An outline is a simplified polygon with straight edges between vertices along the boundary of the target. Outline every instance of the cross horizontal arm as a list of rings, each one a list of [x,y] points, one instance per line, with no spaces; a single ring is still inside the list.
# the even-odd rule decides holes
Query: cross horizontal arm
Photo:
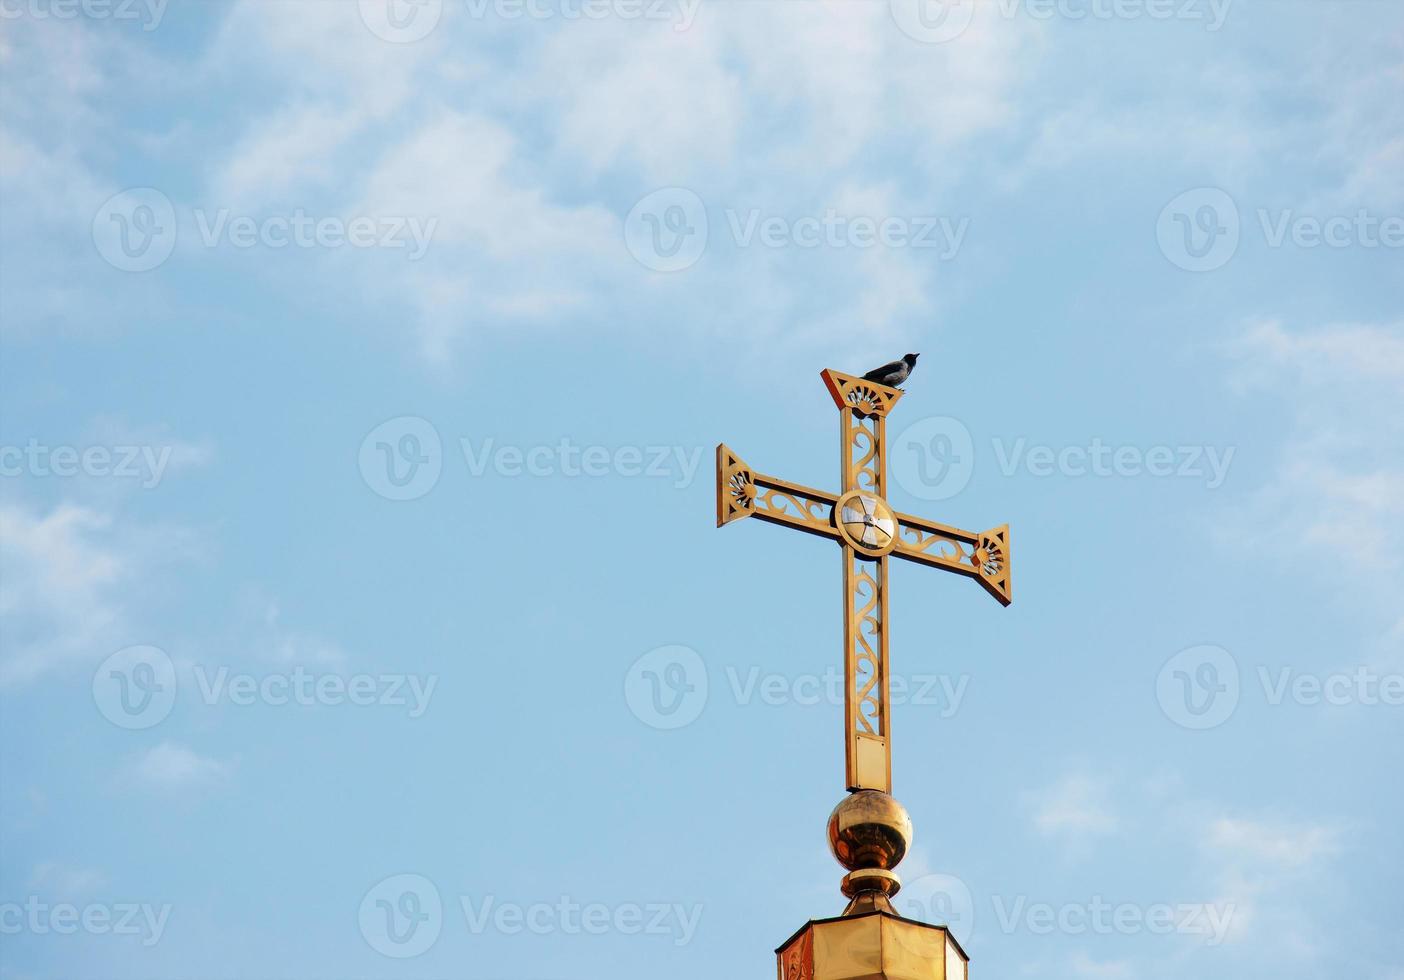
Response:
[[[718,527],[750,516],[834,540],[842,540],[831,519],[837,496],[832,494],[755,472],[723,443],[717,447],[717,487]]]
[[[832,519],[838,496],[756,472],[723,443],[717,447],[717,523],[719,527],[743,518],[754,517],[844,543]],[[890,553],[895,557],[973,578],[1003,606],[1011,603],[1010,558],[1010,538],[1007,524],[984,532],[971,532],[910,515],[897,513],[898,532]]]
[[[988,531],[974,533],[909,515],[895,514],[899,524],[897,542],[892,552],[892,556],[972,577],[1005,607],[1011,603],[1011,588],[1009,562],[1009,532],[1007,524]]]

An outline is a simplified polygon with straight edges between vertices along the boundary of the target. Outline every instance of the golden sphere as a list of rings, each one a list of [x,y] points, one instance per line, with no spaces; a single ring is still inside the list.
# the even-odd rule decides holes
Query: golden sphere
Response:
[[[842,866],[851,871],[866,869],[893,870],[903,858],[911,842],[913,830],[910,818],[904,807],[888,794],[874,790],[861,790],[848,796],[835,807],[828,821],[828,838],[832,853]]]

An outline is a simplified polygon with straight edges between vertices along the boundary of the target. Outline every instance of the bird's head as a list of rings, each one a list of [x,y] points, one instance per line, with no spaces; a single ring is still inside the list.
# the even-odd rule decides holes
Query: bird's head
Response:
[[[909,353],[904,356],[903,360],[907,364],[909,368],[913,366],[920,354],[916,353]]]

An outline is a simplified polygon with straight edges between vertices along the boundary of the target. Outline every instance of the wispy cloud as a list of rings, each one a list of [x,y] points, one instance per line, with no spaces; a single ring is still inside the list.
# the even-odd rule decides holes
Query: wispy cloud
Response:
[[[1234,909],[1227,938],[1231,943],[1270,937],[1282,948],[1292,948],[1302,955],[1310,955],[1317,950],[1313,911],[1301,897],[1312,893],[1315,879],[1341,850],[1341,828],[1320,823],[1295,823],[1273,818],[1255,818],[1235,815],[1212,817],[1203,830],[1201,848],[1209,866],[1215,869],[1216,904]]]
[[[1206,846],[1233,856],[1250,860],[1272,869],[1292,869],[1304,867],[1340,851],[1339,831],[1325,826],[1294,826],[1248,819],[1223,817],[1211,822]]]
[[[1404,381],[1404,323],[1332,325],[1291,330],[1275,319],[1251,323],[1225,350],[1232,363],[1232,381],[1251,397],[1281,400],[1289,425],[1274,475],[1254,492],[1250,505],[1229,515],[1236,547],[1242,548],[1245,536],[1259,551],[1312,558],[1335,553],[1358,575],[1340,576],[1340,565],[1332,565],[1328,578],[1343,598],[1371,603],[1375,614],[1386,617],[1385,633],[1404,626],[1398,603],[1404,579],[1404,466],[1383,447],[1398,446],[1404,433],[1400,394]]]
[[[1065,777],[1053,786],[1033,797],[1034,808],[1033,821],[1038,831],[1045,836],[1061,838],[1073,844],[1083,844],[1092,839],[1113,833],[1119,828],[1119,821],[1111,806],[1109,786],[1105,780],[1082,774],[1072,774]]]
[[[1126,960],[1096,961],[1084,953],[1078,952],[1072,959],[1069,965],[1072,973],[1077,976],[1092,978],[1107,978],[1107,980],[1133,976],[1131,964]]]
[[[78,504],[61,504],[45,510],[19,503],[0,503],[0,628],[7,639],[0,660],[0,687],[23,682],[76,661],[96,660],[131,642],[131,609],[149,597],[148,576],[165,563],[189,559],[198,553],[193,535],[182,526],[126,523],[111,511]]]
[[[29,887],[52,897],[72,900],[87,897],[107,884],[106,875],[99,869],[64,865],[56,862],[47,861],[39,864],[32,871],[28,883]]]
[[[130,774],[135,782],[148,788],[163,790],[204,787],[219,783],[228,777],[232,771],[232,764],[201,755],[188,747],[169,741],[165,741],[148,750],[131,765]]]

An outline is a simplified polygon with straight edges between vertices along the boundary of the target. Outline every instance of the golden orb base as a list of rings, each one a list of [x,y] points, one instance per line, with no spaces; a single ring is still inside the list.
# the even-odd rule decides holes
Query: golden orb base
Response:
[[[968,956],[946,929],[880,911],[810,922],[777,950],[779,980],[968,980]]]

